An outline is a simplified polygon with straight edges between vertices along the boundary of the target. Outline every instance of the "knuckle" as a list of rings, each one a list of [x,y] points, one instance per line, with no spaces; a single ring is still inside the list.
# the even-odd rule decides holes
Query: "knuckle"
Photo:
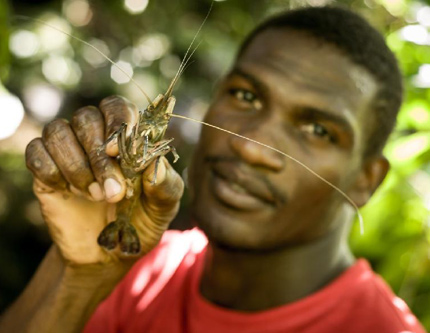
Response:
[[[181,198],[183,194],[184,186],[182,179],[178,178],[173,179],[166,183],[158,194],[158,200],[156,200],[164,205],[170,205],[175,204],[180,201]]]
[[[45,149],[43,144],[40,138],[36,138],[29,143],[26,150],[26,166],[34,175],[36,177],[43,181],[46,184],[53,188],[64,189],[66,185],[65,181],[60,171],[49,155]]]
[[[64,129],[65,128],[69,126],[69,124],[67,120],[59,118],[54,120],[50,122],[46,125],[45,126],[42,133],[42,137],[44,140],[48,140],[52,137],[57,137]]]
[[[41,150],[43,149],[43,144],[41,140],[41,138],[35,138],[27,145],[25,153],[26,166],[30,169],[39,169],[41,166],[41,162],[37,159],[39,158],[41,154]]]
[[[36,175],[38,178],[51,187],[65,189],[67,185],[60,171],[56,168],[52,166],[49,168],[44,168],[44,170]]]
[[[110,174],[114,173],[114,168],[109,157],[108,158],[106,154],[102,154],[92,153],[90,157],[91,164],[93,169],[95,173],[100,174]]]
[[[64,166],[68,171],[69,173],[74,175],[79,176],[84,173],[89,169],[89,166],[86,160],[72,159],[71,160],[67,160]]]
[[[130,101],[123,97],[116,95],[105,98],[101,101],[100,105],[100,109],[103,114],[106,123],[107,133],[109,135],[120,128],[123,123],[127,123],[132,122],[136,118],[133,114],[137,114],[137,108]]]
[[[101,119],[101,116],[98,110],[95,106],[85,106],[75,111],[72,117],[72,127],[75,128],[81,128],[86,129],[93,125],[93,124]]]
[[[126,104],[127,102],[125,98],[121,96],[117,95],[112,95],[103,99],[100,103],[100,108],[113,107],[122,106]]]
[[[104,137],[104,123],[103,118],[101,114],[97,108],[93,106],[87,106],[80,109],[75,112],[72,118],[71,125],[78,139],[85,149],[85,150],[89,151],[93,150],[95,145],[100,146]]]
[[[65,174],[68,181],[72,183],[77,188],[81,189],[85,189],[92,181],[93,183],[94,178],[90,169],[89,164],[84,161],[72,161],[63,167],[67,171]]]

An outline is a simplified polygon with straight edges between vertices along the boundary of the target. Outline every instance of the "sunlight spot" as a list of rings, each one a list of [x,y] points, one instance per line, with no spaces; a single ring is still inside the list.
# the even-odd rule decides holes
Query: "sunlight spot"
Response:
[[[414,315],[410,314],[406,314],[405,316],[405,320],[408,324],[412,326],[415,325],[416,325],[416,319]]]
[[[168,37],[163,34],[156,33],[156,34],[147,35],[139,39],[137,44],[133,50],[133,58],[136,63],[143,61],[147,61],[151,62],[160,58],[167,52],[170,47],[170,43]]]
[[[147,8],[149,1],[147,0],[125,0],[125,2],[124,4],[127,11],[132,14],[137,14],[141,13]]]
[[[417,155],[430,146],[430,137],[421,135],[422,136],[416,136],[411,138],[406,141],[399,144],[393,149],[393,156],[396,160],[400,161],[404,161],[409,159]]]
[[[410,117],[416,121],[417,122],[421,123],[425,123],[430,121],[430,114],[425,108],[421,107],[419,107],[412,109],[409,113]]]
[[[165,77],[170,79],[174,77],[180,67],[181,61],[179,57],[175,55],[167,55],[160,60],[160,70],[164,77]]]
[[[421,8],[420,8],[417,13],[417,20],[420,24],[425,26],[430,27],[430,8],[429,6],[425,6]]]
[[[198,141],[201,130],[202,125],[191,121],[184,121],[180,123],[180,130],[183,137],[188,143],[194,144]],[[197,100],[192,103],[187,112],[186,116],[198,120],[203,120],[205,112],[208,108],[208,105],[205,101]]]
[[[331,0],[308,0],[306,1],[310,6],[315,7],[324,6],[329,4],[333,1]]]
[[[418,71],[418,74],[412,78],[412,81],[415,86],[421,88],[429,88],[430,86],[430,64],[424,64],[422,65],[421,65]]]
[[[425,205],[430,199],[430,175],[423,171],[419,170],[418,170],[409,178],[409,182],[411,185],[425,201]],[[425,206],[427,207],[425,208],[430,208],[430,207]]]
[[[45,77],[50,81],[55,84],[59,83],[68,85],[73,86],[80,82],[81,74],[82,74],[79,65],[71,59],[69,58],[58,56],[50,56],[43,61],[42,66],[42,71]]]
[[[189,244],[187,243],[181,238],[168,244],[168,255],[158,255],[156,260],[153,265],[153,270],[159,273],[158,278],[151,283],[140,299],[136,307],[137,311],[143,311],[161,291],[183,261],[185,256],[188,254]]]
[[[70,0],[63,3],[63,11],[68,20],[75,26],[79,27],[87,25],[91,21],[93,14],[91,9],[87,1],[83,0]]]
[[[10,38],[9,47],[13,54],[20,58],[26,58],[34,56],[38,52],[40,45],[37,35],[32,32],[24,30],[18,30],[13,33]]]
[[[408,25],[400,30],[400,35],[404,40],[420,45],[424,45],[429,44],[429,35],[427,30],[424,26],[420,25]]]
[[[62,103],[63,97],[62,93],[57,89],[49,85],[45,84],[37,84],[31,86],[24,89],[24,99],[25,103],[28,107],[34,117],[40,121],[45,122],[53,119],[58,113],[60,109]]]
[[[395,297],[393,300],[393,304],[399,309],[402,311],[403,311],[407,309],[407,305],[406,304],[403,300],[398,297]]]
[[[87,45],[83,45],[83,49],[82,54],[85,60],[94,67],[99,67],[107,63],[109,61],[105,58],[101,54],[91,47]],[[108,57],[109,57],[110,53],[108,46],[104,41],[99,39],[94,38],[90,40],[89,39],[89,43],[95,47],[101,52]]]
[[[115,64],[120,67],[123,71],[122,71],[117,67],[113,65],[111,67],[111,77],[115,82],[119,84],[123,84],[129,82],[134,73],[131,64],[127,62],[123,61],[119,61]],[[128,76],[125,74],[126,72]]]
[[[361,274],[359,279],[362,280],[367,280],[372,278],[372,273],[368,271],[364,272],[363,274]]]
[[[21,123],[23,119],[24,115],[24,109],[22,104],[19,98],[5,91],[0,93],[0,140],[9,137],[14,134]]]
[[[143,109],[147,106],[148,102],[145,97],[137,86],[132,82],[127,83],[118,87],[118,93],[123,95],[130,100],[131,100],[138,105],[139,109]],[[138,83],[139,87],[145,91],[148,96],[156,96],[158,92],[157,78],[149,72],[145,72],[139,71],[134,76],[134,81]]]
[[[40,38],[41,43],[42,47],[45,52],[50,52],[56,50],[64,49],[68,46],[69,36],[66,35],[56,30],[51,27],[40,24],[37,29],[37,32]],[[58,17],[51,17],[47,19],[42,17],[41,19],[50,25],[62,31],[71,34],[71,28],[67,21]]]
[[[395,16],[399,16],[403,14],[407,8],[403,0],[379,0],[378,2],[382,3],[387,10],[393,15]]]

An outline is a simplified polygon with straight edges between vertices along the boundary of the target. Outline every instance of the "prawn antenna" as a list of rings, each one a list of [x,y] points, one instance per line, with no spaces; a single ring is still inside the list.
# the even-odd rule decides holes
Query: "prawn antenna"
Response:
[[[181,76],[185,69],[189,61],[194,54],[198,47],[200,46],[201,42],[191,51],[191,49],[201,31],[209,16],[212,10],[213,6],[213,1],[212,1],[209,9],[203,21],[199,27],[190,44],[187,49],[187,50],[177,71],[172,81],[167,90],[166,95],[167,96],[172,93],[172,91],[180,76]]]
[[[302,162],[280,150],[268,145],[236,133],[208,123],[184,116],[176,114],[170,114],[171,118],[172,117],[188,120],[210,127],[249,141],[269,149],[278,153],[288,158],[301,166],[316,177],[334,189],[339,193],[352,205],[356,212],[359,222],[360,230],[360,234],[363,235],[364,233],[364,227],[363,218],[356,203],[343,191],[338,187],[333,184],[321,176],[309,167]]]
[[[22,15],[16,15],[15,17],[19,19],[34,21],[66,35],[73,39],[74,39],[88,46],[94,50],[98,53],[105,59],[108,61],[130,79],[131,82],[136,85],[139,90],[140,90],[147,100],[150,105],[152,102],[150,98],[147,94],[135,80],[123,69],[111,59],[103,53],[103,52],[93,45],[75,36],[52,25],[45,21],[38,19]]]

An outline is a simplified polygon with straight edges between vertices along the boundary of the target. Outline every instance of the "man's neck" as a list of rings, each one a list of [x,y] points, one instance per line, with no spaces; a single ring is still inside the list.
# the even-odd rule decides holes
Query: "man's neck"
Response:
[[[260,252],[240,251],[227,249],[210,242],[208,246],[200,287],[201,294],[211,302],[224,307],[244,311],[260,311],[296,301],[315,292],[327,284],[353,264],[354,260],[346,241],[347,228],[343,227],[313,242],[269,252]]]

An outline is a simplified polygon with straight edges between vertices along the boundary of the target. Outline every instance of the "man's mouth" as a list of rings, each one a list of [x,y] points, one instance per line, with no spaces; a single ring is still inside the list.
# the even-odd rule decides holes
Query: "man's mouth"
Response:
[[[210,160],[211,176],[211,186],[213,189],[215,197],[223,203],[231,207],[242,210],[256,210],[264,207],[277,205],[275,196],[264,179],[260,176],[235,162],[221,159]]]

